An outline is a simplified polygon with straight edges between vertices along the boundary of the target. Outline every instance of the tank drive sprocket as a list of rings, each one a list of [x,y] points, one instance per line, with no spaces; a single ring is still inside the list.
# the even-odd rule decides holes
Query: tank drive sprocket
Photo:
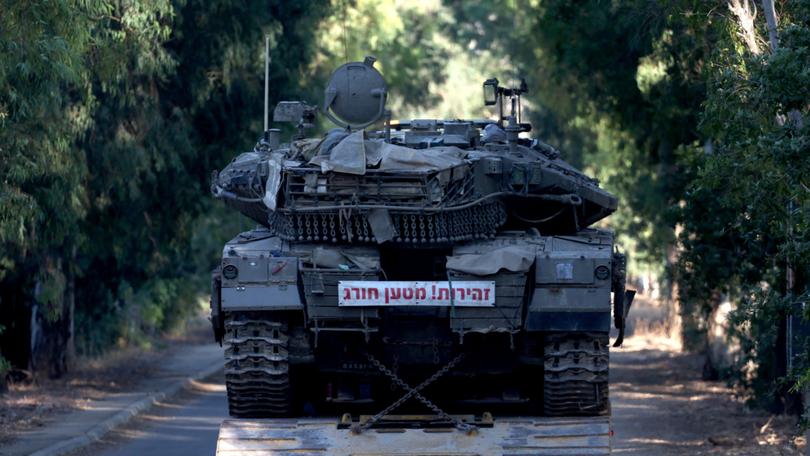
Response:
[[[287,323],[256,318],[248,314],[235,313],[228,316],[225,321],[225,376],[230,415],[236,417],[277,417],[289,415],[292,411],[292,386],[290,381],[289,342]]]
[[[593,416],[608,413],[609,342],[607,333],[557,333],[544,336],[544,379],[543,400],[544,414],[548,416],[582,415]]]

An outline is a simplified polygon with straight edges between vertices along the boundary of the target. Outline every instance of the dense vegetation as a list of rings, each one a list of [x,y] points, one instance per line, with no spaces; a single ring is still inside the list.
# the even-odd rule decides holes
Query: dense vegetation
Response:
[[[27,364],[56,376],[65,371],[74,346],[84,353],[96,353],[117,341],[134,340],[140,333],[161,330],[175,325],[195,302],[197,275],[210,266],[212,240],[197,231],[211,205],[205,198],[208,172],[228,159],[223,150],[247,147],[262,107],[248,102],[261,94],[262,63],[259,59],[263,32],[288,29],[291,40],[276,40],[273,70],[280,88],[295,91],[299,82],[291,76],[308,64],[313,44],[296,36],[319,21],[327,8],[320,3],[268,4],[259,12],[235,2],[118,2],[90,1],[5,2],[0,20],[0,118],[0,171],[3,181],[0,210],[2,323],[5,327],[3,351],[14,364]]]
[[[794,379],[787,377],[787,317],[792,313],[801,322],[801,304],[808,298],[808,218],[810,210],[808,122],[810,3],[805,0],[776,2],[773,18],[780,24],[768,33],[765,8],[774,2],[737,1],[646,0],[569,2],[561,1],[503,2],[492,8],[460,1],[452,3],[463,19],[455,34],[482,49],[494,45],[511,56],[517,74],[525,75],[535,83],[533,118],[542,135],[561,145],[622,197],[623,207],[611,221],[636,256],[636,274],[646,269],[659,273],[672,297],[678,301],[686,348],[708,352],[710,330],[723,303],[733,308],[728,321],[720,330],[730,347],[738,347],[723,364],[709,357],[706,374],[724,373],[753,393],[759,403],[783,410],[787,391]],[[797,367],[802,366],[802,341],[796,340]]]
[[[705,351],[709,326],[724,301],[733,308],[727,334],[740,348],[726,371],[767,405],[782,404],[787,387],[786,318],[808,295],[810,192],[807,114],[810,89],[810,0],[777,1],[773,16],[779,24],[770,34],[765,20],[769,1],[607,0],[520,0],[407,2],[315,0],[297,2],[56,0],[29,2],[4,0],[0,21],[0,307],[0,371],[9,363],[57,376],[68,370],[74,350],[89,355],[174,327],[195,308],[220,244],[244,222],[207,197],[209,173],[254,142],[261,130],[264,35],[271,40],[271,102],[299,97],[317,103],[327,74],[339,63],[375,53],[395,95],[391,105],[397,115],[480,116],[480,81],[494,75],[505,81],[526,77],[530,86],[527,111],[539,134],[565,151],[567,159],[591,171],[623,199],[622,209],[611,221],[634,259],[634,273],[658,276],[669,294],[678,299],[687,347]]]

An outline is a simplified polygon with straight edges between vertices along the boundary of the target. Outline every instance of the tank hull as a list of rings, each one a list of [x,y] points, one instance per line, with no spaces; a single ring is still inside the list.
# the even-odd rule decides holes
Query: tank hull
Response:
[[[541,236],[536,231],[500,233],[492,239],[425,248],[389,246],[343,246],[331,249],[315,243],[289,243],[265,229],[244,233],[225,246],[222,267],[216,273],[212,313],[221,324],[226,356],[226,377],[233,416],[297,416],[310,413],[344,413],[373,414],[407,392],[397,381],[416,386],[462,354],[464,358],[425,389],[425,394],[451,413],[492,413],[539,415],[599,415],[607,412],[608,346],[615,261],[610,232],[586,229],[575,236]],[[425,404],[413,400],[400,406],[401,412],[424,412]]]

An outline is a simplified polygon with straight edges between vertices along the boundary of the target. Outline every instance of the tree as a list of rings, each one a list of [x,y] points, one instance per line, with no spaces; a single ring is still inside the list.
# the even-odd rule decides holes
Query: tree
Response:
[[[70,261],[81,236],[77,225],[85,212],[86,195],[81,185],[86,173],[84,157],[74,144],[86,128],[89,102],[88,81],[84,60],[94,45],[92,17],[104,15],[107,10],[101,2],[44,1],[34,6],[15,2],[4,2],[0,27],[0,122],[0,228],[0,299],[4,339],[33,340],[33,344],[3,344],[7,349],[2,352],[15,364],[26,366],[32,356],[42,361],[43,369],[53,375],[59,375],[65,371],[71,353],[74,270]],[[28,323],[32,321],[41,323],[42,332],[30,335]]]
[[[684,230],[680,239],[683,245],[680,267],[684,302],[692,304],[686,311],[702,308],[705,315],[715,306],[710,294],[722,291],[737,305],[732,317],[732,335],[741,345],[740,356],[734,370],[738,381],[752,389],[761,404],[780,409],[788,405],[784,400],[789,383],[785,382],[786,364],[785,316],[808,297],[808,228],[810,201],[806,177],[810,167],[808,129],[801,120],[808,112],[806,96],[810,83],[806,70],[810,64],[810,54],[807,50],[810,42],[810,1],[791,2],[783,11],[782,22],[783,39],[778,48],[771,46],[771,53],[762,53],[750,44],[761,40],[756,36],[763,27],[761,20],[748,27],[735,12],[736,20],[727,21],[725,31],[708,64],[709,91],[702,116],[701,130],[714,141],[711,154],[695,149],[691,155],[697,172],[690,183],[682,215]],[[793,286],[786,285],[791,269],[796,270]]]
[[[279,88],[302,89],[299,73],[311,61],[313,40],[310,33],[328,10],[324,2],[270,2],[261,9],[239,2],[129,2],[52,0],[34,3],[5,1],[0,26],[0,179],[0,295],[3,354],[17,367],[31,367],[56,377],[68,370],[74,336],[82,353],[97,353],[116,343],[136,342],[141,334],[163,330],[178,322],[192,308],[204,274],[225,237],[202,242],[195,234],[196,225],[212,226],[208,218],[214,204],[207,197],[209,172],[238,151],[249,147],[259,133],[261,101],[255,101],[261,87],[263,32],[276,34],[274,81]]]

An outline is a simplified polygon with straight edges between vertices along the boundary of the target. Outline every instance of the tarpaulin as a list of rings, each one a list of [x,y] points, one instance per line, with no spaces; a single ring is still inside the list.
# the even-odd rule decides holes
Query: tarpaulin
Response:
[[[378,269],[380,265],[379,258],[375,256],[369,256],[347,253],[341,250],[327,247],[315,247],[312,251],[309,257],[304,258],[304,261],[318,267],[333,269],[345,269],[345,270],[358,268],[364,270],[374,270]]]
[[[282,163],[282,156],[278,154],[272,154],[267,161],[268,171],[268,176],[265,185],[265,194],[262,200],[267,207],[271,210],[276,210],[277,202],[277,195],[281,185],[283,164]]]
[[[367,167],[388,171],[407,170],[430,171],[445,170],[464,163],[466,152],[454,146],[416,149],[388,143],[381,140],[364,140],[364,131],[358,131],[344,137],[333,134],[321,143],[319,152],[308,163],[319,166],[324,173],[331,171],[357,175],[365,174]],[[340,141],[331,146],[330,139]],[[327,144],[331,147],[330,151],[325,151]]]
[[[466,155],[463,150],[453,146],[445,147],[436,147],[424,149],[415,149],[375,140],[365,141],[369,166],[375,166],[379,169],[388,171],[401,170],[442,170],[462,164]]]
[[[320,154],[314,157],[309,163],[319,165],[323,174],[332,171],[357,175],[363,175],[366,171],[366,157],[365,148],[364,133],[362,130],[353,133],[345,137],[331,149],[328,156]]]
[[[465,254],[447,257],[446,269],[481,276],[494,274],[503,269],[514,272],[524,272],[530,269],[535,260],[535,250],[524,246],[510,246],[497,249],[481,254]]]

